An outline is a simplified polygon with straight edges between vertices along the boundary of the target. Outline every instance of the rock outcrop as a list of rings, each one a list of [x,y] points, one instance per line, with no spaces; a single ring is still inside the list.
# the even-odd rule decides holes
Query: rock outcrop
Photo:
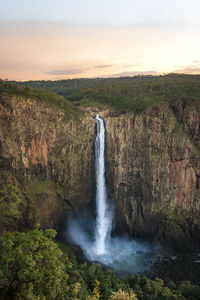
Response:
[[[27,100],[17,97],[6,98],[2,96],[1,103],[1,144],[0,153],[1,165],[1,180],[2,186],[6,186],[9,177],[12,184],[17,185],[18,189],[21,193],[21,200],[18,208],[21,212],[20,224],[25,222],[24,226],[34,226],[38,223],[44,228],[52,226],[58,228],[62,222],[66,221],[66,217],[69,211],[75,211],[91,200],[94,192],[93,187],[95,186],[93,172],[93,145],[95,137],[95,122],[91,116],[85,113],[75,118],[68,118],[63,111],[54,106],[50,107],[31,100]],[[6,197],[6,191],[2,197]]]
[[[116,117],[105,116],[107,132],[107,159],[109,184],[112,191],[116,209],[116,215],[117,229],[121,232],[135,236],[153,236],[164,242],[169,243],[178,248],[187,249],[192,245],[198,247],[200,244],[200,223],[198,218],[200,213],[200,188],[199,184],[200,168],[200,146],[199,142],[200,126],[200,104],[188,101],[173,101],[167,105],[152,108],[140,115],[126,114]]]

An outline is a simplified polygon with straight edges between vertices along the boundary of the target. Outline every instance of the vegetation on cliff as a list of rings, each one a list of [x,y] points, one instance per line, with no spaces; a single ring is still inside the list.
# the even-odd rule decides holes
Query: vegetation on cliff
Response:
[[[59,95],[54,92],[50,92],[46,90],[33,88],[26,85],[19,85],[11,83],[7,81],[4,81],[0,80],[0,98],[4,97],[19,96],[23,97],[23,99],[31,99],[37,101],[37,102],[46,104],[51,107],[52,106],[56,106],[64,111],[67,115],[69,118],[77,117],[79,114],[77,109],[74,109],[73,105],[63,97]]]
[[[19,224],[22,218],[21,207],[21,206],[24,202],[24,197],[23,190],[19,183],[17,179],[8,172],[1,170],[0,175],[0,232],[4,230],[19,228]]]
[[[87,171],[91,169],[92,159],[92,148],[94,136],[94,121],[85,114],[82,118],[72,107],[72,114],[69,109],[66,111],[61,107],[55,103],[51,104],[46,96],[46,91],[44,91],[44,101],[39,99],[40,91],[37,90],[32,93],[30,88],[30,93],[24,93],[24,87],[14,86],[8,83],[0,82],[0,194],[0,231],[7,230],[25,229],[30,228],[39,222],[42,228],[54,227],[58,229],[61,223],[65,222],[67,213],[74,207],[76,207],[76,202],[83,202],[87,198],[88,190],[92,193],[91,189],[92,182]],[[60,96],[54,95],[59,99]],[[70,107],[73,105],[69,103]],[[66,103],[68,102],[63,98]]]

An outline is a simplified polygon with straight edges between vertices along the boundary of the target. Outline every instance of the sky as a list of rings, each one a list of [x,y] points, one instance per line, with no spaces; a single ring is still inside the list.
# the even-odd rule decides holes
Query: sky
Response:
[[[88,0],[0,0],[0,78],[12,80],[35,80],[40,79],[49,80],[89,77],[110,77],[129,76],[137,74],[158,74],[174,72],[200,74],[200,0]]]

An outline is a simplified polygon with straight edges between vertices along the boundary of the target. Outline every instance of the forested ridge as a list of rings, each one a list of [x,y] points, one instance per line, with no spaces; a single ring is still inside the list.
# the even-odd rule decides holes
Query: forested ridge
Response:
[[[102,108],[110,107],[117,110],[133,111],[137,113],[140,113],[149,107],[163,104],[170,100],[181,99],[188,99],[200,101],[200,75],[168,74],[169,75],[153,76],[137,76],[131,77],[111,78],[105,79],[101,78],[93,79],[79,79],[50,81],[36,81],[18,82],[16,83],[25,87],[27,86],[44,89],[61,95],[66,99],[67,99],[77,106],[83,105],[84,106],[92,106]]]

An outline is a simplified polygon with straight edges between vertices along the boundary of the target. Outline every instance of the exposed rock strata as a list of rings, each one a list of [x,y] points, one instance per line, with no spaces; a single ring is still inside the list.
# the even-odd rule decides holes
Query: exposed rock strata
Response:
[[[93,173],[93,144],[95,137],[95,121],[87,113],[81,116],[77,119],[67,119],[66,115],[60,110],[55,107],[49,107],[30,100],[26,100],[16,97],[9,99],[2,99],[1,114],[1,155],[2,169],[1,174],[6,184],[6,179],[3,173],[5,170],[14,175],[21,184],[25,200],[21,201],[26,208],[22,210],[27,212],[25,218],[31,227],[36,223],[40,223],[41,227],[57,226],[62,220],[66,220],[66,217],[69,211],[79,209],[93,197],[94,178]]]
[[[200,122],[200,108],[199,104],[195,103],[182,106],[181,101],[178,106],[175,102],[176,112],[172,108],[170,104],[152,108],[140,115],[126,114],[116,117],[105,116],[107,132],[107,150],[108,176],[116,205],[116,216],[118,231],[128,233],[134,236],[155,236],[162,240],[168,241],[178,247],[184,242],[185,247],[190,247],[190,243],[199,245],[200,240],[199,236],[200,222],[197,220],[200,213],[200,188],[199,184],[200,172],[200,154],[199,150]]]
[[[135,236],[153,236],[164,242],[180,247],[200,246],[200,223],[199,219],[200,209],[200,107],[198,102],[185,101],[170,101],[169,104],[151,108],[139,115],[132,113],[121,113],[108,110],[99,113],[105,118],[107,134],[107,171],[109,187],[116,209],[116,227],[118,231]],[[2,226],[9,229],[10,219],[15,220],[14,228],[18,226],[31,227],[39,223],[44,228],[53,226],[59,229],[60,223],[64,224],[67,215],[72,211],[80,211],[90,200],[94,200],[95,179],[94,174],[94,156],[93,149],[95,137],[95,122],[93,118],[95,113],[92,108],[77,119],[68,119],[64,113],[55,107],[50,107],[17,97],[8,98],[1,98],[0,155],[1,174],[0,178],[2,186],[0,196],[10,209]],[[13,200],[15,206],[8,206]]]

